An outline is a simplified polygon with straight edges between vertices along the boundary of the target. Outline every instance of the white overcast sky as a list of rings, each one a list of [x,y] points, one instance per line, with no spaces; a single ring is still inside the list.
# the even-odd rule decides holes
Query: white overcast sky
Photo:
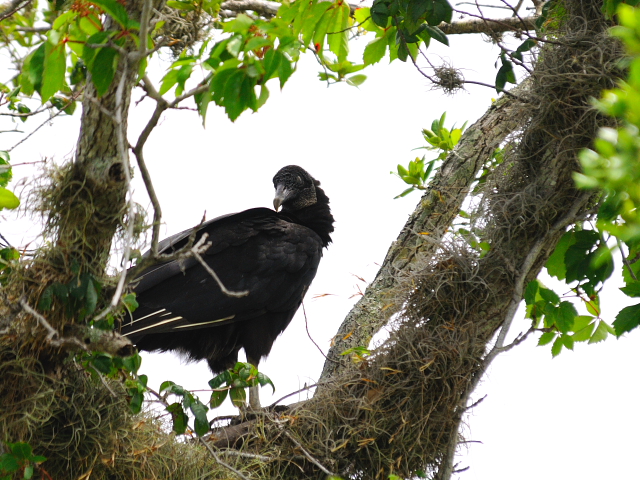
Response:
[[[489,106],[496,93],[488,88],[472,86],[452,98],[432,89],[412,66],[398,62],[379,65],[365,72],[369,78],[359,89],[342,84],[328,87],[316,79],[318,65],[307,55],[281,94],[273,81],[270,100],[257,114],[244,113],[234,124],[228,121],[220,107],[210,106],[205,129],[194,111],[168,111],[151,137],[144,152],[164,211],[163,237],[198,224],[205,210],[208,218],[257,206],[270,207],[273,195],[272,176],[282,165],[299,164],[320,180],[331,201],[337,229],[305,301],[309,333],[325,352],[334,333],[361,291],[374,276],[381,261],[420,198],[417,192],[397,201],[392,198],[403,190],[403,184],[388,172],[424,152],[411,150],[424,144],[420,131],[446,110],[448,125],[475,121]],[[458,476],[466,480],[590,480],[639,478],[639,388],[640,332],[592,346],[579,345],[552,360],[549,347],[535,347],[536,338],[497,358],[473,399],[487,396],[466,418],[465,436],[474,442],[460,449],[459,467],[471,467]],[[272,378],[278,390],[272,398],[269,387],[261,391],[263,405],[318,379],[324,358],[308,338],[301,309],[286,332],[276,342],[271,355],[259,368]],[[59,163],[72,156],[77,138],[79,111],[74,117],[58,118],[12,152],[12,163],[32,162],[45,158]],[[479,36],[451,37],[451,48],[434,45],[432,59],[450,61],[469,79],[492,83],[498,51]],[[171,354],[143,354],[142,372],[150,376],[152,386],[170,379],[191,389],[205,389],[210,375],[206,364],[185,364]],[[1,232],[19,246],[33,239],[39,229],[4,213]],[[131,110],[130,127],[132,143],[152,112],[152,103],[146,100]],[[611,323],[624,300],[613,287],[603,302],[603,317]],[[135,179],[135,197],[142,205],[150,206],[138,174]],[[19,139],[19,134],[0,135],[0,149],[7,149]],[[32,173],[29,167],[14,168],[15,181]],[[526,331],[527,322],[520,317],[514,328]],[[11,127],[3,116],[0,131]],[[20,127],[30,132],[32,122]],[[234,410],[228,404],[220,414]]]

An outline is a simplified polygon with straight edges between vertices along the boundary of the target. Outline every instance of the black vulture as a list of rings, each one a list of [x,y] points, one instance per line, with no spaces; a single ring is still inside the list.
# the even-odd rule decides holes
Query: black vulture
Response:
[[[275,196],[273,203],[276,211],[266,208],[256,208],[219,217],[168,238],[159,243],[159,253],[170,253],[184,247],[195,229],[197,242],[206,232],[210,246],[200,256],[213,270],[227,289],[235,292],[248,291],[244,297],[232,297],[223,293],[214,279],[197,258],[189,257],[154,265],[141,272],[132,282],[139,306],[121,328],[121,333],[127,336],[139,349],[149,351],[176,351],[195,361],[205,359],[214,375],[237,363],[238,351],[243,347],[249,363],[257,366],[261,358],[268,355],[276,338],[287,327],[301,303],[316,273],[323,250],[331,241],[334,219],[330,211],[328,198],[315,179],[299,166],[283,167],[274,177]],[[257,389],[250,392],[251,408],[259,407]]]

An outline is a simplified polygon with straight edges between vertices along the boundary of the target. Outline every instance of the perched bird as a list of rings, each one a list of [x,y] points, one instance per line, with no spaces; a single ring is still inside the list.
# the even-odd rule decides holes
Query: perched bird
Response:
[[[230,296],[224,293],[210,272],[193,256],[154,265],[139,273],[132,282],[139,306],[129,320],[125,320],[121,330],[139,349],[149,351],[178,351],[191,360],[205,359],[214,375],[237,363],[238,351],[243,347],[249,363],[257,366],[262,358],[268,355],[276,338],[287,327],[301,303],[316,273],[324,249],[330,243],[334,220],[329,207],[329,200],[317,181],[301,167],[292,165],[281,169],[273,179],[275,190],[274,209],[257,208],[222,216],[172,236],[159,243],[159,253],[171,253],[186,245],[194,231],[196,243],[206,232],[210,246],[201,255],[202,260],[213,270],[227,290],[234,292],[248,292],[243,297]],[[249,392],[251,408],[259,408],[257,388]]]

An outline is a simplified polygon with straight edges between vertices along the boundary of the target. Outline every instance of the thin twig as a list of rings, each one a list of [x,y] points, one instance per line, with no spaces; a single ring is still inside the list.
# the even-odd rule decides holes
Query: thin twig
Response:
[[[267,407],[267,409],[273,408],[274,407],[282,401],[292,396],[297,394],[311,389],[316,387],[320,384],[318,383],[314,383],[316,384],[309,385],[288,394],[284,396],[277,400]]]
[[[254,454],[247,453],[234,450],[220,450],[219,452],[220,454],[234,456],[244,458],[254,459],[259,460],[263,462],[270,462],[275,460],[274,458],[262,455]]]
[[[194,256],[217,283],[222,292],[226,295],[231,297],[238,298],[244,297],[250,293],[248,290],[240,291],[232,291],[227,289],[213,269],[207,264],[201,256],[196,250],[192,249],[191,252],[193,256]]]
[[[46,338],[46,341],[55,347],[63,347],[69,345],[77,347],[84,351],[89,351],[86,345],[76,338],[61,337],[58,331],[54,329],[44,317],[36,311],[22,298],[19,302],[24,311],[25,311],[32,316],[47,330],[48,334]]]
[[[302,451],[306,458],[316,465],[322,471],[328,476],[337,477],[337,475],[333,473],[326,468],[307,451],[282,425],[280,430]]]

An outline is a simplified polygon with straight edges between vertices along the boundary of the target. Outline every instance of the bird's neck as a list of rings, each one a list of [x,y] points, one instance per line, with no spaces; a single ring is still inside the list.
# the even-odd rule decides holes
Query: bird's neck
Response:
[[[305,226],[316,232],[320,237],[325,248],[332,241],[330,235],[334,230],[333,224],[334,220],[329,205],[329,199],[321,188],[316,186],[316,190],[317,202],[310,206],[298,210],[292,211],[285,208],[282,213],[292,218],[295,222]]]

